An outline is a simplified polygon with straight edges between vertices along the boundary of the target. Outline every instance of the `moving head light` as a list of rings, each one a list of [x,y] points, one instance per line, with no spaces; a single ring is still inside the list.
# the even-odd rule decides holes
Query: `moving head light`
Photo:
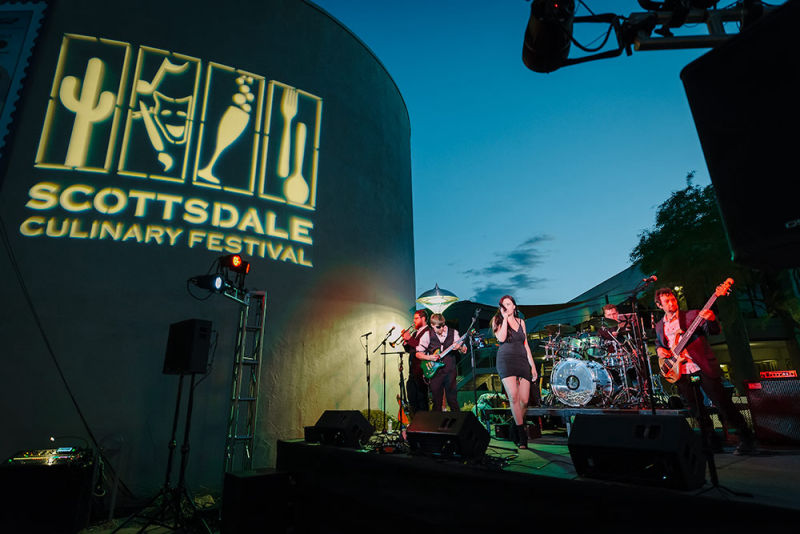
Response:
[[[547,73],[554,71],[563,65],[569,53],[572,37],[575,6],[574,0],[533,0],[531,6],[531,12],[524,36],[522,57],[525,65],[534,72]]]

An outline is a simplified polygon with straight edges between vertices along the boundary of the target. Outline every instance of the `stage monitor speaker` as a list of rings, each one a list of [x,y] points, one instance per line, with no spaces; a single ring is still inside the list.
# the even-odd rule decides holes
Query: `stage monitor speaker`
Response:
[[[210,321],[198,319],[190,319],[171,324],[169,328],[169,334],[166,351],[163,372],[165,374],[205,374],[207,370],[208,358],[211,337],[212,325]]]
[[[292,492],[292,481],[289,474],[270,468],[225,473],[222,500],[222,525],[221,534],[248,534],[265,531],[267,524],[270,532],[288,532],[293,525],[294,503]]]
[[[704,484],[705,472],[705,458],[702,449],[700,436],[691,429],[684,418],[672,416],[636,415],[599,415],[577,414],[572,425],[567,445],[578,476],[684,490],[700,488]]]
[[[374,428],[367,420],[362,413],[356,410],[326,410],[313,427],[305,427],[305,441],[341,447],[354,448],[362,448],[374,433]]]
[[[773,378],[756,381],[746,382],[745,389],[756,438],[763,443],[794,445],[800,444],[800,378]]]
[[[412,453],[419,453],[445,457],[457,457],[472,460],[480,460],[484,455],[490,440],[490,434],[472,412],[435,412],[416,412],[406,431],[408,442]]]
[[[689,64],[680,72],[717,199],[734,261],[754,268],[790,268],[800,266],[800,204],[796,200],[800,193],[800,181],[796,179],[797,155],[795,130],[800,122],[800,78],[796,73],[800,58],[800,41],[794,35],[800,19],[800,2],[789,2],[767,14],[724,44],[710,51]]]

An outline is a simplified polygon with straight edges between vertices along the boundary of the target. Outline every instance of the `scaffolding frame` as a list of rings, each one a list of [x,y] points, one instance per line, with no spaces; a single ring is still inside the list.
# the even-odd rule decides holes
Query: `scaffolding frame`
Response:
[[[252,469],[257,414],[266,312],[266,291],[254,291],[241,294],[225,295],[241,304],[233,364],[230,409],[226,436],[224,472]]]

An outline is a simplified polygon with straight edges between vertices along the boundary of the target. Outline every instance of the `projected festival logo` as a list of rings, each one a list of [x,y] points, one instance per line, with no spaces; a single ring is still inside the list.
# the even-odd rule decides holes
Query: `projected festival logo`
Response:
[[[39,181],[31,187],[26,207],[34,212],[19,228],[24,236],[104,240],[196,248],[229,253],[238,253],[311,267],[312,221],[309,217],[315,211],[322,101],[314,95],[254,73],[176,53],[143,46],[135,50],[129,43],[69,34],[63,38],[34,167],[66,172],[64,180]]]

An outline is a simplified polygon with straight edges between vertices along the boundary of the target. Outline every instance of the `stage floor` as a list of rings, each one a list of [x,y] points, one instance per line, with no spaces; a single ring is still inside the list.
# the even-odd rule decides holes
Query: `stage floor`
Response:
[[[736,444],[735,438],[723,445],[723,452],[713,455],[720,487],[716,488],[711,484],[708,467],[706,471],[706,482],[702,488],[687,493],[731,501],[740,501],[800,510],[800,447],[759,445],[757,456],[737,456],[733,454]],[[517,456],[508,463],[504,470],[572,480],[580,479],[575,470],[567,445],[568,438],[565,430],[544,430],[541,438],[529,440],[529,450],[517,450]],[[507,448],[513,445],[509,441],[492,438],[487,454],[491,456],[502,456],[510,452],[497,447]]]
[[[679,490],[625,482],[590,479],[578,476],[571,458],[565,429],[545,430],[540,438],[529,440],[529,450],[516,450],[509,441],[492,437],[484,460],[479,464],[443,458],[383,452],[344,449],[296,441],[279,442],[278,468],[296,475],[298,489],[303,496],[298,516],[313,522],[304,526],[324,532],[347,532],[347,526],[367,527],[393,511],[384,504],[391,501],[403,509],[409,523],[429,528],[447,527],[450,532],[492,532],[529,525],[528,531],[551,523],[564,532],[612,532],[623,526],[650,532],[694,532],[741,527],[767,528],[780,533],[800,519],[800,447],[760,447],[757,456],[734,456],[735,442],[725,444],[723,452],[713,455],[719,484],[713,486],[707,466],[703,486],[693,490]],[[325,525],[318,524],[313,506],[322,507]]]
[[[242,509],[238,513],[257,513],[256,523],[265,525],[263,532],[357,532],[375,528],[382,532],[406,532],[410,525],[417,525],[419,530],[438,529],[442,532],[496,532],[518,525],[535,531],[557,521],[559,532],[617,532],[619,528],[635,528],[647,532],[707,532],[736,527],[768,528],[772,532],[795,532],[795,521],[800,520],[800,447],[760,445],[757,456],[735,456],[735,435],[714,458],[719,486],[713,486],[707,469],[704,486],[693,490],[678,490],[578,477],[569,452],[566,428],[544,429],[541,437],[529,440],[529,450],[516,449],[510,441],[492,436],[483,461],[478,463],[409,454],[401,447],[391,447],[398,435],[374,435],[372,449],[358,450],[311,444],[299,439],[278,441],[278,470],[292,474],[293,486],[284,493],[275,493],[274,479],[262,496],[258,490],[250,497],[264,507]],[[294,518],[293,526],[287,529],[268,526],[275,513]],[[117,521],[110,524],[92,526],[82,533],[105,534],[121,523]],[[135,523],[118,531],[122,534],[139,531]],[[151,526],[145,531],[154,534],[172,530]],[[209,521],[213,534],[219,534],[221,523]],[[681,515],[692,515],[688,525],[684,524]],[[264,477],[274,476],[274,470],[265,472]]]

